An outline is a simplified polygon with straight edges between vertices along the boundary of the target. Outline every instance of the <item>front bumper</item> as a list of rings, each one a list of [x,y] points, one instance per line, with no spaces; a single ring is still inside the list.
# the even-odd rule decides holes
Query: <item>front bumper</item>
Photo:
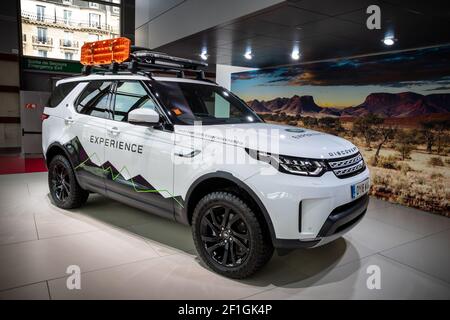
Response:
[[[334,240],[349,230],[361,220],[365,213],[369,202],[369,196],[366,194],[355,200],[351,195],[351,186],[369,178],[369,172],[367,168],[362,172],[349,178],[339,179],[331,171],[320,177],[301,177],[277,172],[274,176],[254,175],[245,181],[255,192],[259,197],[270,217],[274,232],[272,239],[275,247],[280,248],[314,247],[322,245]]]
[[[274,239],[274,245],[277,248],[311,248],[320,246],[336,240],[355,226],[363,217],[366,213],[369,201],[369,195],[365,194],[359,198],[347,204],[341,206],[332,211],[323,225],[316,238],[300,240],[296,239],[292,240],[288,239]]]

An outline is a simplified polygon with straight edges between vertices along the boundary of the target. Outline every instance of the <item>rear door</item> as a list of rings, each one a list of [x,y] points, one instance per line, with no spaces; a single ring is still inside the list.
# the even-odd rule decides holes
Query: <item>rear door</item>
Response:
[[[105,192],[105,179],[106,175],[105,166],[105,139],[106,135],[105,124],[106,119],[111,118],[110,107],[112,93],[113,81],[91,81],[86,86],[77,100],[74,105],[76,112],[69,117],[65,119],[66,129],[70,131],[70,135],[71,139],[67,145],[69,145],[68,150],[72,157],[76,173],[82,186],[87,187],[92,190],[103,193]]]
[[[106,120],[105,158],[107,159],[107,172],[106,187],[109,196],[121,201],[130,202],[136,206],[151,210],[157,214],[172,218],[174,201],[178,200],[173,193],[173,163],[172,159],[174,143],[174,133],[163,128],[155,128],[143,125],[132,124],[128,122],[128,112],[140,108],[151,108],[161,114],[161,111],[152,97],[140,81],[122,80],[116,82],[112,108],[112,119]]]

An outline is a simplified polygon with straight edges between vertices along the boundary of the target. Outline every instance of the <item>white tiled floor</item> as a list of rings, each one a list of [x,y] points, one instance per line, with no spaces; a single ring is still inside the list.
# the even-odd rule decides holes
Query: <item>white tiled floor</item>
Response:
[[[189,228],[93,194],[82,209],[67,211],[53,207],[48,197],[46,173],[0,176],[0,299],[232,299],[450,299],[450,219],[374,199],[372,199],[366,216],[361,223],[342,239],[320,248],[309,250],[296,250],[285,256],[275,256],[262,271],[249,279],[238,281],[221,277],[205,268],[197,258]],[[82,269],[81,290],[68,290],[66,269],[70,265],[78,265]],[[371,265],[379,266],[381,273],[381,290],[368,290],[366,283],[369,275],[366,268]]]

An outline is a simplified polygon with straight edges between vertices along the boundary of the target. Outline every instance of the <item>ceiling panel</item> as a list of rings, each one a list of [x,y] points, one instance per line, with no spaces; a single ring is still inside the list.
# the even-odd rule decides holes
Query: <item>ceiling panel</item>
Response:
[[[434,0],[428,0],[426,6],[420,1],[386,0],[382,1],[370,0],[300,0],[286,2],[253,14],[198,33],[156,49],[169,53],[196,59],[203,48],[207,48],[210,64],[220,63],[251,67],[263,67],[295,63],[290,56],[293,46],[300,46],[301,62],[335,58],[394,50],[398,50],[439,44],[450,43],[450,1],[438,3]],[[366,5],[375,3],[381,6],[382,30],[368,30],[366,26]],[[393,47],[384,46],[381,40],[389,32],[393,32],[398,41]],[[246,60],[243,56],[247,48],[251,48],[254,55],[253,60]]]
[[[342,0],[338,1],[334,0],[301,0],[297,1],[289,1],[292,5],[305,10],[318,13],[329,16],[333,16],[345,13],[364,8],[372,4],[377,4],[381,1],[373,0]]]
[[[256,19],[266,22],[292,27],[315,21],[321,20],[328,17],[325,15],[316,13],[300,9],[292,5],[285,5],[287,6],[280,7],[272,11],[257,16]]]

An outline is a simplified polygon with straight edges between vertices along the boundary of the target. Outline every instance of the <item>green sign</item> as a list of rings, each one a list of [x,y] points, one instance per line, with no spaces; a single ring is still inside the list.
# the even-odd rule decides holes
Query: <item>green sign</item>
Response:
[[[81,73],[82,66],[79,62],[59,60],[55,60],[39,58],[23,57],[22,60],[23,65],[23,69],[30,70],[37,70],[41,71],[61,73],[61,72],[68,73]]]

